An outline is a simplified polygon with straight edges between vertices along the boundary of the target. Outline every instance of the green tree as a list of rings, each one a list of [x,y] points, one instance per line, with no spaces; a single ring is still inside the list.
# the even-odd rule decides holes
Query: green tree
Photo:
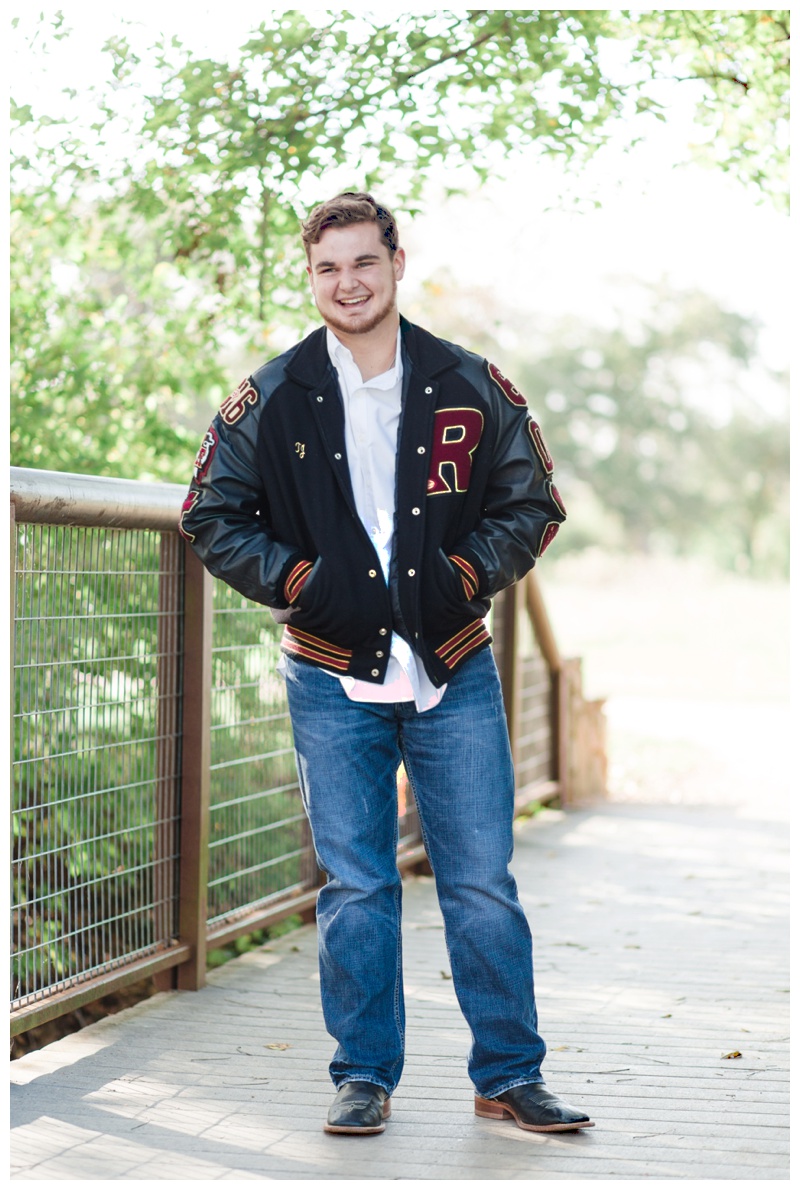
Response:
[[[191,451],[193,437],[180,427],[188,405],[184,394],[225,383],[203,311],[176,292],[170,283],[171,269],[140,219],[128,221],[120,210],[96,219],[77,198],[61,200],[49,190],[13,195],[11,216],[12,460],[16,465],[134,477],[174,479],[174,461]]]
[[[644,14],[599,10],[469,10],[383,17],[329,12],[309,16],[293,11],[269,14],[232,62],[195,56],[175,38],[134,50],[130,34],[108,41],[109,75],[92,90],[97,114],[87,123],[79,114],[87,92],[77,77],[58,116],[14,105],[12,371],[12,457],[18,464],[133,475],[166,475],[188,449],[179,421],[182,402],[207,402],[224,395],[220,352],[233,341],[263,356],[277,328],[303,329],[311,315],[296,238],[301,189],[325,175],[336,163],[349,162],[353,186],[386,186],[406,211],[421,202],[430,167],[467,165],[481,179],[528,147],[577,166],[622,128],[632,144],[653,118],[666,119],[663,79],[679,77],[697,88],[697,112],[713,136],[700,150],[777,199],[786,191],[780,147],[786,118],[788,13],[663,10]],[[32,56],[69,35],[59,14],[47,39],[39,29]]]

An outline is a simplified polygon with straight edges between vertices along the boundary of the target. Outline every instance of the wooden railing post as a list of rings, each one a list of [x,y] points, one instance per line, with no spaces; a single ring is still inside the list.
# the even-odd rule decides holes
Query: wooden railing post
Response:
[[[179,770],[181,723],[180,717],[182,676],[181,671],[182,636],[181,625],[183,594],[180,570],[183,543],[176,533],[164,533],[160,536],[157,641],[157,675],[156,814],[154,868],[153,941],[163,942],[173,937],[178,927],[175,917],[175,898],[177,890],[181,776]],[[175,969],[170,969],[159,978],[159,988],[174,985]]]
[[[561,806],[567,808],[572,799],[572,790],[570,756],[570,709],[571,703],[570,672],[565,663],[554,673],[555,706],[555,729],[554,734],[556,769],[556,778],[559,784]]]
[[[542,592],[536,575],[532,570],[526,577],[526,606],[536,640],[550,672],[552,686],[551,709],[551,733],[552,745],[551,772],[559,787],[559,795],[562,806],[568,805],[571,797],[571,783],[569,758],[570,714],[570,698],[569,675],[562,659],[553,633]]]
[[[9,682],[9,764],[8,777],[11,794],[10,802],[13,810],[15,803],[14,763],[15,753],[15,732],[16,688],[15,659],[16,635],[16,582],[17,560],[16,509],[13,494],[10,501],[10,589],[9,594],[10,616],[10,628],[8,656],[9,660],[8,678]]]
[[[512,755],[516,761],[518,732],[517,727],[519,704],[519,670],[517,628],[519,585],[516,584],[505,589],[494,602],[495,614],[494,627],[495,649],[505,708]]]
[[[210,806],[211,716],[213,579],[187,545],[184,549],[185,563],[182,763],[181,768],[180,887],[179,939],[191,947],[191,958],[177,970],[177,988],[184,990],[197,990],[205,984],[208,901],[207,887],[209,859],[208,855]]]

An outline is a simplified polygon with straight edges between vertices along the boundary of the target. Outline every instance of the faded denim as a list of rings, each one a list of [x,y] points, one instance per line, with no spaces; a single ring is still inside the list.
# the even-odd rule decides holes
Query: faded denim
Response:
[[[303,662],[286,656],[285,674],[303,802],[310,821],[318,863],[327,876],[317,907],[322,1005],[326,1027],[338,1044],[329,1070],[335,1084],[364,1079],[393,1093],[403,1069],[405,1020],[402,979],[401,880],[396,866],[397,826],[396,773],[403,760],[415,797],[443,917],[455,991],[472,1036],[467,1069],[477,1092],[488,1099],[516,1085],[540,1081],[545,1045],[537,1030],[531,935],[508,865],[513,851],[514,777],[499,680],[491,651],[486,648],[466,663],[450,681],[442,701],[433,709],[418,713],[413,702],[381,704],[350,701],[338,680]]]

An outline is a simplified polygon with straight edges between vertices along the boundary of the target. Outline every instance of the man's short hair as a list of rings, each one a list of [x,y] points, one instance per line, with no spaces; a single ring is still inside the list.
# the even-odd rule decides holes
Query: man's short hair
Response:
[[[310,246],[319,242],[324,232],[331,227],[340,227],[367,222],[375,222],[392,258],[400,244],[394,217],[389,209],[375,200],[369,193],[344,192],[315,207],[302,225],[302,238],[307,257],[310,261]]]

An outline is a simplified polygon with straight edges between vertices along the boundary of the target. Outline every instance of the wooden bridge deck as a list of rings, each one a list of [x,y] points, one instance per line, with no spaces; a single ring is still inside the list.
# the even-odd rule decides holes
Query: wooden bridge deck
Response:
[[[786,1179],[788,1089],[787,826],[721,808],[611,805],[567,813],[550,812],[519,829],[514,868],[534,930],[540,1024],[550,1047],[545,1073],[551,1088],[590,1110],[598,1125],[585,1133],[543,1136],[475,1117],[463,1060],[469,1039],[456,1005],[432,880],[412,877],[405,895],[408,1060],[386,1133],[364,1138],[325,1135],[320,1127],[332,1093],[326,1069],[331,1047],[319,1011],[314,929],[310,926],[216,970],[202,993],[163,994],[12,1063],[12,1176],[29,1180],[627,1179],[651,1178]]]

